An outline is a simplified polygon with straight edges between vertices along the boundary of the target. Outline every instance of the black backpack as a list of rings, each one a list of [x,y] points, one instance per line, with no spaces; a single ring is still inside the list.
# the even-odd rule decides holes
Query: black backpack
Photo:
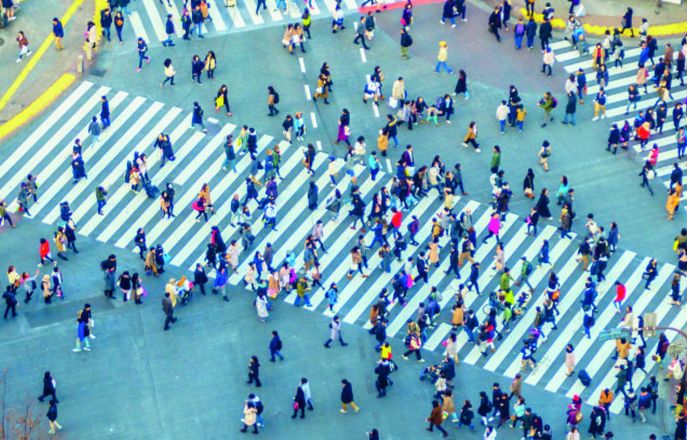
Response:
[[[280,93],[274,92],[274,104],[278,104],[280,102],[280,98],[279,94]]]

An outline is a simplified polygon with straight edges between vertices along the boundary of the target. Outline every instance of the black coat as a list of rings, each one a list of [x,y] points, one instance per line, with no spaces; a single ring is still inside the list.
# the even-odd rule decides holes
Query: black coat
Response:
[[[343,387],[341,393],[341,402],[346,404],[350,403],[354,401],[352,386],[350,383],[346,383]]]

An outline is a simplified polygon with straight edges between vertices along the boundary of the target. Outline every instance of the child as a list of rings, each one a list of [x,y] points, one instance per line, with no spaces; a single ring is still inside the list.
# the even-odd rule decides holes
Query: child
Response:
[[[523,104],[519,104],[516,110],[516,124],[520,133],[521,131],[522,133],[523,129],[524,121],[527,113],[525,109]]]

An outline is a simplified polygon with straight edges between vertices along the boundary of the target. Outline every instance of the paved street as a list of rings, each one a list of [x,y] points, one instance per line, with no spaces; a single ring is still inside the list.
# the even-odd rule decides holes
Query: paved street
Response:
[[[285,24],[299,21],[301,4],[287,3],[287,13],[276,12],[274,0],[257,16],[253,0],[229,8],[213,1],[203,40],[182,41],[180,1],[139,0],[131,4],[122,43],[105,43],[93,68],[40,117],[0,147],[0,192],[18,228],[0,227],[0,265],[34,275],[40,237],[48,238],[57,256],[52,234],[63,224],[59,203],[68,201],[76,228],[79,253],[58,264],[64,275],[64,298],[45,305],[40,297],[40,276],[50,273],[49,263],[40,269],[39,290],[27,305],[19,289],[18,318],[3,323],[2,364],[7,369],[8,405],[20,406],[28,396],[43,424],[47,406],[33,400],[40,391],[42,373],[49,369],[57,381],[60,417],[66,438],[239,438],[244,398],[256,390],[265,407],[263,434],[275,438],[360,438],[375,426],[386,440],[423,436],[435,388],[417,379],[425,366],[441,361],[459,288],[469,280],[472,264],[462,266],[459,279],[450,271],[450,228],[433,243],[433,220],[444,216],[444,195],[433,188],[403,211],[402,233],[415,215],[420,229],[399,260],[393,258],[384,272],[377,246],[367,251],[366,276],[346,277],[351,265],[350,253],[361,237],[369,247],[376,234],[371,228],[352,230],[351,189],[355,184],[370,213],[373,195],[395,188],[396,164],[407,144],[414,147],[416,169],[439,154],[449,170],[461,162],[466,194],[457,193],[452,205],[454,214],[472,213],[476,245],[472,258],[481,265],[477,283],[482,293],[464,292],[464,308],[473,310],[480,324],[489,320],[489,293],[499,290],[501,272],[493,268],[497,241],[486,238],[494,207],[489,178],[493,144],[502,148],[501,167],[514,194],[499,233],[505,265],[517,279],[525,258],[535,266],[528,278],[533,290],[523,313],[504,330],[499,316],[497,328],[504,336],[485,357],[459,328],[454,396],[458,412],[466,398],[478,409],[479,393],[498,381],[505,390],[521,367],[521,348],[545,299],[551,270],[559,277],[557,331],[546,322],[536,352],[537,368],[523,375],[526,402],[553,428],[555,440],[565,436],[565,409],[575,394],[585,403],[580,431],[586,435],[590,411],[605,388],[616,389],[615,340],[604,341],[599,335],[622,325],[613,305],[616,280],[624,285],[635,317],[655,312],[658,326],[686,328],[687,315],[670,303],[671,284],[678,263],[671,244],[684,223],[684,205],[672,221],[666,221],[665,198],[677,152],[672,120],[649,140],[660,147],[651,197],[637,176],[650,151],[633,142],[615,157],[605,150],[610,123],[633,122],[638,111],[652,107],[658,95],[652,86],[634,109],[625,115],[627,86],[633,83],[641,50],[627,38],[623,67],[609,67],[607,118],[592,122],[593,97],[599,89],[589,54],[582,56],[558,35],[551,44],[556,61],[552,78],[541,75],[541,51],[514,50],[511,32],[499,45],[487,31],[484,5],[468,3],[468,22],[440,26],[442,4],[416,6],[409,61],[399,58],[399,8],[377,14],[377,28],[370,52],[352,44],[356,1],[342,1],[347,30],[330,33],[334,0],[312,1],[313,37],[291,55],[281,45]],[[248,202],[255,242],[240,254],[237,273],[229,276],[228,304],[209,292],[204,298],[196,289],[189,305],[176,305],[177,322],[165,333],[160,303],[168,278],[192,277],[197,263],[204,263],[212,227],[217,227],[226,243],[243,241],[239,228],[230,223],[232,197],[247,198],[246,179],[252,175],[265,184],[265,171],[257,170],[249,154],[237,156],[236,171],[223,169],[226,136],[238,137],[243,124],[256,129],[256,159],[262,162],[277,145],[282,153],[278,190],[276,231],[260,220],[263,212],[254,199]],[[364,135],[370,154],[388,115],[397,113],[386,101],[361,103],[363,88],[376,65],[385,72],[384,95],[390,96],[393,80],[402,75],[409,100],[422,96],[429,103],[454,90],[456,76],[433,73],[438,41],[448,41],[450,67],[467,71],[470,99],[457,95],[452,123],[399,128],[399,147],[390,139],[388,158],[379,155],[381,171],[373,178],[365,154],[360,162],[346,159],[346,145],[337,141],[337,121],[344,107],[350,111],[351,142]],[[310,306],[294,307],[296,292],[280,292],[265,324],[257,321],[253,292],[242,282],[250,261],[270,243],[276,270],[292,251],[295,272],[305,274],[305,240],[321,219],[327,252],[318,256],[323,287],[310,290]],[[438,264],[430,268],[426,284],[417,277],[403,304],[389,303],[386,329],[399,369],[385,399],[375,398],[375,338],[369,334],[371,307],[405,270],[408,258],[418,259],[438,243]],[[163,276],[142,276],[148,295],[140,306],[103,297],[100,262],[112,253],[118,257],[118,271],[145,273],[134,242],[138,228],[144,228],[148,246],[160,244],[169,258]],[[617,250],[609,256],[604,281],[596,285],[598,310],[589,339],[582,330],[587,276],[577,258],[588,212],[607,231],[611,222],[618,223],[621,236]],[[674,431],[667,400],[670,384],[662,385],[660,411],[645,424],[626,424],[621,397],[610,405],[613,421],[606,425],[619,438],[642,438]],[[163,218],[159,201],[125,183],[126,163],[145,152],[152,185],[162,190],[170,183],[175,189],[175,218]],[[423,334],[424,365],[402,360],[407,324],[433,297],[441,308]],[[538,233],[529,235],[526,219],[535,201],[523,197],[521,182],[529,167],[536,175],[534,193],[550,189],[552,220],[540,220]],[[565,77],[581,68],[587,73],[588,96],[578,108],[576,127],[562,125]],[[514,83],[528,112],[523,133],[509,127],[501,135],[494,111]],[[575,219],[570,238],[561,238],[555,194],[563,174],[575,190]],[[72,353],[77,327],[73,317],[86,301],[93,306],[93,352]],[[303,375],[311,381],[315,408],[304,420],[290,420],[292,394]],[[217,53],[217,77],[195,85],[189,73],[192,55],[204,58],[209,49]],[[37,177],[39,202],[29,204],[30,215],[17,215],[19,187],[29,173]],[[307,130],[304,139],[289,143],[282,134],[284,115],[302,112]],[[338,414],[341,378],[352,381],[360,414]],[[313,100],[321,65],[331,65],[333,84],[329,105]],[[92,117],[100,114],[102,95],[108,98],[112,124],[95,140],[87,129]],[[586,388],[575,376],[567,377],[564,362],[566,345],[573,344],[577,365],[592,377]],[[332,316],[339,315],[348,347],[323,348]],[[216,212],[197,222],[193,205],[207,182]],[[553,123],[542,129],[543,113],[536,105],[546,90],[558,97]],[[80,139],[87,178],[74,183],[70,164],[75,139]],[[261,359],[263,388],[246,385],[248,360],[253,353]],[[285,361],[270,364],[268,345],[273,328],[283,336]],[[481,154],[460,146],[470,121],[478,121]],[[233,116],[213,109],[217,89],[227,83]],[[659,339],[647,339],[645,368],[649,376],[663,374],[653,358]],[[160,133],[169,135],[176,159],[164,162],[154,143]],[[138,73],[135,36],[149,42],[151,61]],[[278,116],[267,116],[267,85],[275,86],[281,97]],[[162,88],[164,58],[171,58],[177,71],[175,86]],[[554,146],[548,173],[538,163],[537,154],[544,139]],[[168,12],[176,23],[175,48],[162,47]],[[193,100],[204,108],[207,133],[192,124]],[[325,203],[339,190],[345,203],[337,220]],[[452,438],[483,438],[481,429],[473,435],[446,422]],[[687,90],[674,78],[671,105],[687,98]],[[658,260],[656,279],[646,288],[645,269],[653,257]],[[338,284],[338,299],[331,312],[324,292],[333,282]],[[312,177],[303,164],[308,142],[315,146]],[[97,215],[96,187],[108,192],[104,215]],[[637,390],[647,383],[647,373],[635,370],[631,382]],[[309,209],[308,192],[312,182],[319,188],[317,207]],[[544,241],[549,244],[551,265],[537,263]],[[502,427],[498,438],[520,438],[520,431]],[[266,185],[260,185],[257,199],[267,198]],[[513,286],[516,299],[530,289]],[[330,185],[330,169],[336,170],[336,185]],[[217,272],[208,268],[211,284]]]

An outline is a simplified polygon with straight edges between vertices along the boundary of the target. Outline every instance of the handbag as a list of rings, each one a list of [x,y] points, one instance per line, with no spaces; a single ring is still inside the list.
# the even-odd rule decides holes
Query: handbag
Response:
[[[393,97],[389,97],[389,102],[388,102],[390,107],[393,108],[397,108],[398,104],[398,100]]]
[[[299,409],[299,405],[297,401],[294,401],[293,404],[293,408],[294,410],[298,410]]]

